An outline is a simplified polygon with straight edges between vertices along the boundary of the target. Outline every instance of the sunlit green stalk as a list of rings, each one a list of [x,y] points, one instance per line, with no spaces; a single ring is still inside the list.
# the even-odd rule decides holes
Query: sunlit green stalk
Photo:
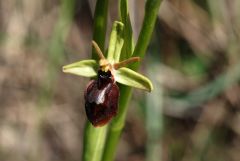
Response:
[[[100,161],[102,156],[105,141],[107,130],[107,126],[96,128],[94,127],[87,121],[84,132],[84,140],[83,149],[82,160],[85,161]],[[108,6],[108,0],[98,0],[96,4],[94,16],[93,38],[93,39],[98,45],[103,52],[104,52],[105,39],[106,29],[107,20]],[[92,58],[98,60],[98,57],[96,53],[95,54],[95,49],[92,49]]]
[[[106,137],[107,130],[108,126],[105,126],[97,128],[93,127],[89,121],[87,121],[85,129],[84,143],[83,152],[83,156],[82,160],[85,161],[100,161],[101,159],[102,154]]]
[[[127,112],[127,107],[132,94],[132,91],[130,87],[122,86],[120,86],[120,94],[119,107],[119,111],[117,117],[113,120],[109,129],[104,152],[103,156],[102,161],[112,161],[114,157],[121,133],[125,124],[125,120]],[[146,3],[145,10],[145,14],[143,23],[139,37],[134,51],[133,56],[138,56],[143,57],[145,53],[151,37],[154,27],[158,12],[161,0],[148,0]],[[139,63],[134,63],[137,65],[132,66],[132,69],[137,70]]]

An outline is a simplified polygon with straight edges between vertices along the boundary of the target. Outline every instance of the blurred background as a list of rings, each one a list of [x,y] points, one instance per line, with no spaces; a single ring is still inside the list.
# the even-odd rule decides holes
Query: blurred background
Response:
[[[154,84],[154,92],[148,93],[138,90],[133,90],[133,97],[130,103],[125,127],[118,148],[116,156],[116,161],[228,161],[240,161],[240,88],[239,84],[240,76],[240,0],[163,0],[150,45],[141,66],[141,72],[148,76]],[[0,161],[81,161],[83,131],[86,120],[84,107],[83,92],[89,79],[62,73],[62,66],[73,62],[91,57],[91,45],[94,7],[96,0],[44,0],[40,1],[26,0],[0,0]],[[129,7],[135,40],[137,40],[144,14],[144,0],[129,0]],[[113,21],[118,19],[117,4],[115,0],[109,0],[108,36]]]

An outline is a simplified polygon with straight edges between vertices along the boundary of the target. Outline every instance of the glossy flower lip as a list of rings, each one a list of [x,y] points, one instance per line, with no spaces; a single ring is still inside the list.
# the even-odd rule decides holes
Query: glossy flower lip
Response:
[[[112,73],[110,71],[106,72],[99,70],[98,72],[98,76],[96,80],[92,80],[87,86],[84,92],[85,104],[85,109],[88,120],[91,122],[94,127],[99,127],[103,126],[109,122],[113,117],[115,117],[118,111],[119,90],[118,86],[117,85],[114,80]]]

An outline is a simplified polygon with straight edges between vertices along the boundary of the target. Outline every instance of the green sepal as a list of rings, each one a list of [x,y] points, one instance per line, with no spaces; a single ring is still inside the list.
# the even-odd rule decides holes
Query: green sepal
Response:
[[[97,64],[96,60],[91,59],[89,60],[84,60],[80,61],[67,65],[63,66],[63,72],[72,74],[86,77],[93,77],[97,76],[97,72],[96,72],[98,68],[98,62]]]
[[[124,24],[118,21],[115,21],[113,24],[112,30],[110,35],[109,46],[108,51],[107,60],[112,63],[113,62],[119,62],[121,51],[122,48],[124,43],[123,34]]]
[[[115,80],[119,83],[129,86],[141,89],[146,90],[150,92],[153,90],[153,86],[150,80],[146,77],[128,68],[124,67],[121,68],[115,71],[114,76],[115,76]]]

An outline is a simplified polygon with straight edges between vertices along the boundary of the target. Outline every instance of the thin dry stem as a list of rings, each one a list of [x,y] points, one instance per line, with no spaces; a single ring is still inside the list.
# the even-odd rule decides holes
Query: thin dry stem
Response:
[[[92,44],[96,51],[96,52],[98,55],[100,59],[106,59],[103,54],[97,43],[93,40],[92,39]]]
[[[126,65],[131,63],[140,61],[140,57],[131,57],[131,58],[124,60],[118,63],[115,63],[114,65],[114,69],[118,69],[122,67],[126,66]]]

